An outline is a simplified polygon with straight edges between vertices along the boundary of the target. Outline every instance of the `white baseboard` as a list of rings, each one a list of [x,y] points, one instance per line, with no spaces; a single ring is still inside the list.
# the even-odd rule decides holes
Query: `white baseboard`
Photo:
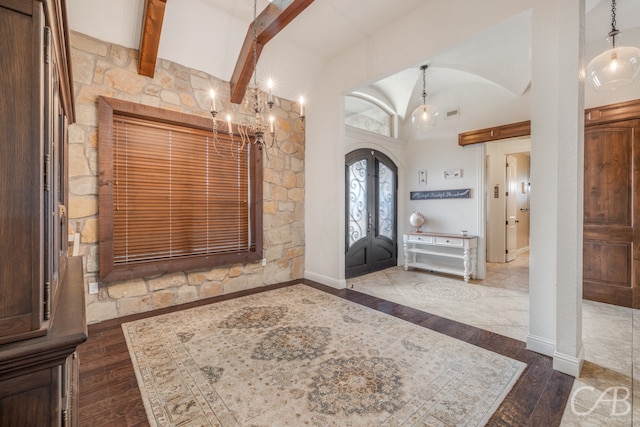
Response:
[[[304,271],[304,278],[310,280],[317,282],[324,285],[332,287],[336,289],[346,289],[346,279],[337,279],[309,271]]]
[[[555,341],[550,340],[545,338],[529,334],[527,338],[526,345],[527,349],[550,357],[554,356],[556,345]]]
[[[520,255],[524,253],[529,252],[529,246],[525,246],[527,247],[523,247],[518,249],[517,248],[516,255]]]
[[[585,352],[581,351],[579,357],[576,357],[561,353],[558,352],[554,352],[553,357],[553,369],[558,371],[572,376],[578,378],[580,374],[584,361],[584,353]]]

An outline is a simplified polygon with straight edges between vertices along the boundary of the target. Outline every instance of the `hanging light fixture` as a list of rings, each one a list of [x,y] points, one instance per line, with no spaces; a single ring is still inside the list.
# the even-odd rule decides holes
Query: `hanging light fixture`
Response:
[[[587,75],[596,90],[612,90],[632,83],[640,70],[640,48],[632,47],[617,46],[616,41],[616,37],[621,33],[616,28],[616,1],[612,0],[611,13],[611,30],[608,34],[608,39],[611,39],[612,47],[594,58],[587,66]]]
[[[423,85],[422,98],[422,104],[415,109],[411,115],[411,122],[415,128],[422,131],[426,131],[434,127],[436,123],[436,119],[438,112],[436,107],[426,103],[426,70],[429,65],[423,65],[419,68],[422,70]]]
[[[254,121],[243,119],[235,125],[237,132],[233,131],[232,117],[227,113],[226,117],[228,133],[231,140],[231,155],[235,157],[236,152],[241,152],[247,144],[253,143],[262,151],[263,147],[271,148],[275,145],[282,151],[287,154],[293,154],[301,149],[300,143],[294,151],[284,151],[279,145],[277,135],[279,128],[279,123],[272,113],[274,103],[272,90],[274,82],[269,78],[267,85],[268,89],[266,93],[260,89],[257,80],[257,0],[254,0],[253,17],[253,62],[254,66],[253,77],[253,87],[248,88],[248,100],[254,113]],[[211,111],[214,148],[220,154],[218,147],[220,143],[218,136],[218,124],[215,95],[213,88],[210,92],[211,102]],[[295,129],[304,132],[304,97],[300,97],[299,106],[299,115],[295,120]],[[268,120],[264,117],[268,110]],[[264,150],[267,157],[269,152]]]

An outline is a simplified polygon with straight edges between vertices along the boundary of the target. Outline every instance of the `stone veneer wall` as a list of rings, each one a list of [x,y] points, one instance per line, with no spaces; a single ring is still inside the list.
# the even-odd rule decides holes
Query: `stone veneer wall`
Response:
[[[210,118],[208,109],[210,105],[209,89],[216,89],[218,108],[226,113],[230,111],[234,118],[252,115],[248,105],[237,105],[229,103],[229,84],[207,74],[166,60],[158,59],[154,79],[137,75],[138,51],[100,41],[79,33],[71,32],[73,74],[75,87],[76,121],[69,129],[69,230],[80,233],[80,254],[84,258],[85,284],[98,281],[98,183],[97,96],[105,96]],[[294,128],[295,104],[287,100],[275,98],[274,114],[281,119],[279,136],[284,150],[295,153],[285,154],[275,149],[269,149],[269,159],[265,158],[263,195],[264,255],[268,264],[263,268],[260,262],[225,266],[204,270],[174,273],[125,281],[99,284],[99,294],[86,295],[87,321],[91,323],[270,284],[303,278],[304,265],[304,134]]]

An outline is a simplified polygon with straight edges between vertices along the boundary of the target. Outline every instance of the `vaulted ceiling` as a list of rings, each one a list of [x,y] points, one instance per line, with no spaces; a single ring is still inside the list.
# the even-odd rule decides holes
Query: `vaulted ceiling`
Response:
[[[258,80],[274,77],[276,94],[292,100],[309,88],[327,63],[351,47],[372,37],[378,30],[394,23],[418,8],[433,3],[436,14],[438,5],[436,0],[316,0],[310,3],[263,48],[258,64]],[[398,69],[397,73],[353,89],[382,99],[404,117],[419,104],[422,88],[421,63],[428,63],[427,93],[437,93],[464,82],[476,81],[497,86],[517,97],[528,91],[531,74],[531,12],[525,11],[431,57],[426,57],[412,68]],[[204,71],[226,81],[237,81],[236,64],[246,65],[246,40],[254,14],[253,0],[153,0],[166,4],[160,37],[158,41],[158,56]],[[144,0],[67,0],[71,29],[103,40],[137,49],[140,45],[144,19]],[[605,37],[610,28],[610,0],[586,0],[586,56],[588,60],[606,47]],[[640,1],[624,0],[618,2],[617,27],[625,33],[627,44],[640,45]],[[257,14],[263,12],[270,3],[266,0],[257,0]],[[425,27],[425,37],[448,38],[448,34],[434,34]],[[274,0],[276,4],[289,4],[294,0]],[[406,46],[416,46],[415,40]]]

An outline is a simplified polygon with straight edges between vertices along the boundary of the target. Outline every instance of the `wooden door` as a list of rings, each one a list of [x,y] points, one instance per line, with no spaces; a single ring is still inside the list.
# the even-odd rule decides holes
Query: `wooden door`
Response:
[[[346,179],[346,234],[345,277],[350,278],[397,265],[397,235],[396,231],[397,221],[397,167],[387,156],[374,150],[364,149],[349,153],[346,157],[345,173]]]
[[[640,237],[638,231],[640,196],[639,188],[640,148],[638,144],[640,135],[640,120],[627,120],[613,123],[591,126],[585,130],[583,268],[583,297],[587,299],[629,307],[640,308],[640,293],[638,289],[638,279],[640,252],[637,244]]]

